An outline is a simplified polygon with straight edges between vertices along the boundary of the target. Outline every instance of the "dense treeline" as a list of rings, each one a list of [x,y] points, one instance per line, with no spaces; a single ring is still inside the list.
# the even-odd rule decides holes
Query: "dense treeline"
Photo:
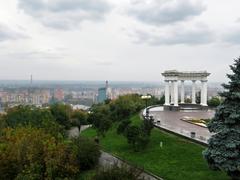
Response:
[[[150,140],[151,131],[153,128],[153,124],[151,119],[146,119],[139,125],[132,125],[129,119],[132,115],[140,112],[147,104],[152,105],[160,103],[160,101],[154,97],[150,98],[147,103],[142,99],[140,95],[136,94],[128,95],[121,96],[117,99],[112,101],[108,101],[103,104],[99,104],[93,107],[90,115],[89,116],[89,121],[93,123],[93,127],[97,130],[98,135],[102,135],[104,137],[106,132],[110,129],[113,123],[118,123],[117,133],[122,135],[126,137],[127,141],[132,147],[136,151],[140,151],[146,147]]]
[[[115,100],[107,100],[105,103],[94,105],[89,112],[78,110],[73,111],[69,105],[61,104],[54,104],[47,108],[39,108],[32,106],[18,106],[7,110],[6,114],[0,115],[0,179],[74,179],[78,177],[81,172],[94,168],[98,164],[98,160],[100,156],[100,152],[98,144],[91,140],[81,137],[69,139],[67,131],[73,127],[78,127],[80,133],[81,126],[87,124],[93,124],[99,135],[104,136],[107,131],[111,128],[112,124],[116,122],[121,124],[134,114],[138,113],[145,107],[145,103],[138,94],[122,96]],[[146,123],[144,123],[137,129],[138,133],[135,140],[131,131],[132,126],[128,126],[129,132],[127,135],[129,142],[133,144],[133,147],[138,147],[140,142],[147,144],[147,136],[148,132]],[[156,98],[150,98],[148,105],[160,103]],[[111,168],[108,172],[121,173],[121,170]],[[92,179],[98,179],[99,173]]]
[[[98,145],[91,140],[80,137],[72,139],[68,139],[67,132],[72,126],[77,126],[81,129],[81,125],[86,124],[88,113],[80,110],[73,111],[70,106],[62,104],[55,104],[47,108],[39,108],[32,106],[18,106],[7,110],[6,114],[0,116],[0,179],[35,179],[74,179],[82,172],[96,166],[100,155],[100,151]]]

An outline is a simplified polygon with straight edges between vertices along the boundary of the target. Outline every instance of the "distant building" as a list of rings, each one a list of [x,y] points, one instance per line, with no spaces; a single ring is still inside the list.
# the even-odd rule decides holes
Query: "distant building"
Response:
[[[73,105],[71,104],[72,109],[75,110],[85,110],[85,111],[89,109],[91,107],[87,106],[78,104],[77,105]]]
[[[98,93],[97,100],[98,103],[103,103],[105,100],[110,99],[112,98],[111,91],[110,87],[109,89],[108,81],[106,81],[106,83],[105,87],[101,88],[98,89]]]
[[[46,104],[49,102],[50,98],[50,90],[38,89],[31,90],[31,93],[28,89],[23,90],[15,89],[16,90],[8,91],[1,91],[0,94],[0,103],[7,104],[5,103],[16,105],[23,104],[28,105],[26,104],[37,105]]]
[[[54,98],[59,101],[65,100],[64,99],[64,91],[61,89],[56,89],[54,92]]]
[[[100,88],[98,89],[98,93],[97,102],[99,103],[103,103],[107,98],[107,89],[105,86],[104,88]]]

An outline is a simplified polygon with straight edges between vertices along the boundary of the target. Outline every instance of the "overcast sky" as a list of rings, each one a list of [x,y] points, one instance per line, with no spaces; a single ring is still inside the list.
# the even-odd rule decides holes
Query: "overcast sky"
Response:
[[[229,65],[233,63],[233,59],[240,56],[240,0],[235,0],[0,0],[0,79],[29,79],[31,73],[36,80],[93,80],[152,81],[162,81],[161,72],[173,69],[191,71],[206,70],[212,73],[209,80],[221,82],[226,80],[225,74],[229,72]]]

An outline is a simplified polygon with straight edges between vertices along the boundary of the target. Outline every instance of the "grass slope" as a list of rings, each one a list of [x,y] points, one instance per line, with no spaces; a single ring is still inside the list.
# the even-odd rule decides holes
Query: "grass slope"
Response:
[[[127,143],[126,139],[122,136],[117,134],[116,131],[117,124],[114,124],[111,130],[107,133],[105,138],[101,138],[100,143],[103,149],[108,152],[116,155],[126,160],[132,164],[137,166],[142,167],[146,170],[151,172],[167,180],[225,180],[229,178],[223,173],[221,172],[210,171],[205,161],[202,156],[202,152],[205,147],[191,142],[177,136],[164,132],[163,132],[158,129],[153,129],[151,136],[151,141],[147,148],[140,152],[134,152],[130,146]],[[96,131],[91,128],[83,132],[82,136],[92,137],[96,137]],[[136,115],[131,118],[132,123],[137,125],[141,123],[140,115]],[[160,144],[161,140],[163,143],[163,148],[160,148]]]

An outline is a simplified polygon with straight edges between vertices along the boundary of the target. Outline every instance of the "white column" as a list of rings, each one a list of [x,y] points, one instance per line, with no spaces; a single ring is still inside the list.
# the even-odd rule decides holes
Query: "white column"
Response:
[[[169,95],[170,97],[169,92],[169,81],[165,81],[165,104],[163,105],[170,105],[169,100]]]
[[[204,90],[203,85],[203,81],[201,81],[201,95],[200,99],[201,99],[200,105],[203,105],[204,98],[203,100],[204,96],[203,88]]]
[[[171,82],[171,100],[170,104],[174,104],[174,84],[172,80]]]
[[[184,80],[182,80],[181,83],[181,103],[185,103],[185,93],[184,84]]]
[[[203,106],[207,106],[207,80],[202,80],[202,84],[201,95],[201,105]]]
[[[196,82],[194,79],[192,82],[192,104],[196,104]]]
[[[174,89],[174,106],[178,106],[178,81],[173,81]]]

